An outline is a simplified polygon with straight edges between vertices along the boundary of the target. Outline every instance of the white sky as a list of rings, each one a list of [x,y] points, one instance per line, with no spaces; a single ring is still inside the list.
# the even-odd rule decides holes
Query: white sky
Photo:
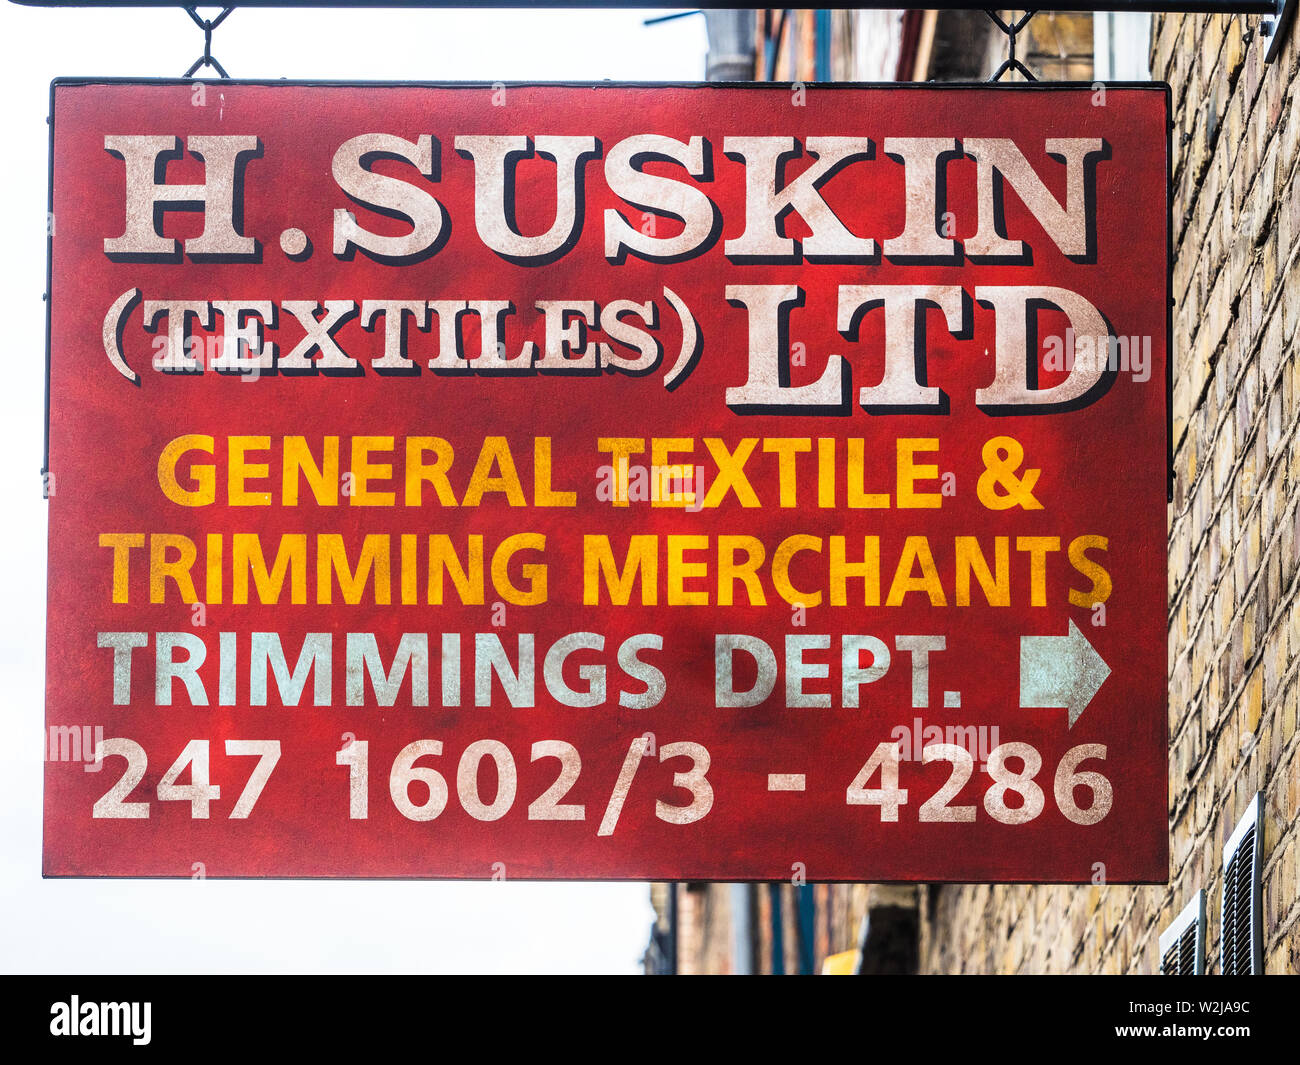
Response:
[[[6,457],[0,506],[0,557],[5,565],[0,633],[4,742],[0,744],[0,970],[8,972],[635,972],[652,917],[646,885],[403,882],[42,880],[40,876],[46,513],[41,491],[43,412],[45,235],[48,85],[55,76],[179,77],[202,52],[202,34],[180,9],[99,11],[30,9],[0,0],[0,109],[4,224],[0,287],[3,292],[5,385],[0,391],[0,454]],[[215,32],[213,53],[234,77],[426,80],[701,80],[706,32],[699,16],[650,27],[641,22],[657,11],[286,11],[239,9]]]

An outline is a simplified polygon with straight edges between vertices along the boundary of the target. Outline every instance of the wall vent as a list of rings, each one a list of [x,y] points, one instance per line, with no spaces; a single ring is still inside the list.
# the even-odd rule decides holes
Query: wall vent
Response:
[[[1242,975],[1263,974],[1261,904],[1261,827],[1262,795],[1257,792],[1224,848],[1221,923],[1221,975]]]
[[[1205,975],[1205,891],[1199,889],[1194,898],[1161,934],[1159,940],[1161,963],[1160,969],[1161,975]]]

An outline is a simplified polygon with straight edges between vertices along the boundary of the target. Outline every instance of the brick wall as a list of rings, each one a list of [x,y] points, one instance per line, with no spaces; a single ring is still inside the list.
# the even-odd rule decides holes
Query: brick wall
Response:
[[[1300,760],[1297,756],[1297,671],[1300,666],[1300,600],[1297,595],[1300,508],[1299,408],[1300,228],[1300,101],[1294,26],[1282,53],[1268,65],[1257,19],[1173,15],[1155,18],[1152,42],[1152,77],[1172,84],[1175,126],[1173,147],[1175,500],[1169,507],[1169,605],[1171,878],[1168,887],[942,888],[922,901],[922,969],[934,972],[1157,972],[1159,934],[1200,887],[1206,889],[1208,972],[1218,972],[1222,846],[1257,790],[1263,793],[1264,958],[1267,973],[1300,971],[1300,901],[1297,896]]]

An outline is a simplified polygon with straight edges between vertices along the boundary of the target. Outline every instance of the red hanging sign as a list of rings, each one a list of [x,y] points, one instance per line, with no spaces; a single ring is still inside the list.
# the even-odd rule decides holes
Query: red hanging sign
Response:
[[[63,82],[54,86],[50,334],[50,517],[45,864],[46,875],[1041,881],[1162,882],[1166,877],[1167,93],[1163,87],[457,86]]]

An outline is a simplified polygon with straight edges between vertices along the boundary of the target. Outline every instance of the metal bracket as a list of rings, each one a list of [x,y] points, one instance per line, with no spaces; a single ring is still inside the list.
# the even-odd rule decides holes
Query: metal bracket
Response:
[[[212,55],[212,41],[213,31],[235,10],[233,6],[224,8],[216,18],[209,20],[204,19],[199,15],[195,6],[186,6],[185,11],[204,33],[204,54],[190,66],[182,77],[188,78],[192,76],[200,69],[206,66],[212,67],[222,79],[229,79],[230,75]]]
[[[1275,0],[1275,12],[1262,18],[1259,24],[1260,35],[1269,38],[1269,41],[1265,56],[1265,62],[1273,62],[1280,52],[1295,9],[1295,0]]]
[[[985,10],[986,14],[993,22],[1008,37],[1008,57],[987,81],[991,83],[999,82],[1006,72],[1019,72],[1027,81],[1034,82],[1038,80],[1018,58],[1016,50],[1016,36],[1037,12],[1035,11],[1025,11],[1020,19],[1008,24],[994,10]]]

